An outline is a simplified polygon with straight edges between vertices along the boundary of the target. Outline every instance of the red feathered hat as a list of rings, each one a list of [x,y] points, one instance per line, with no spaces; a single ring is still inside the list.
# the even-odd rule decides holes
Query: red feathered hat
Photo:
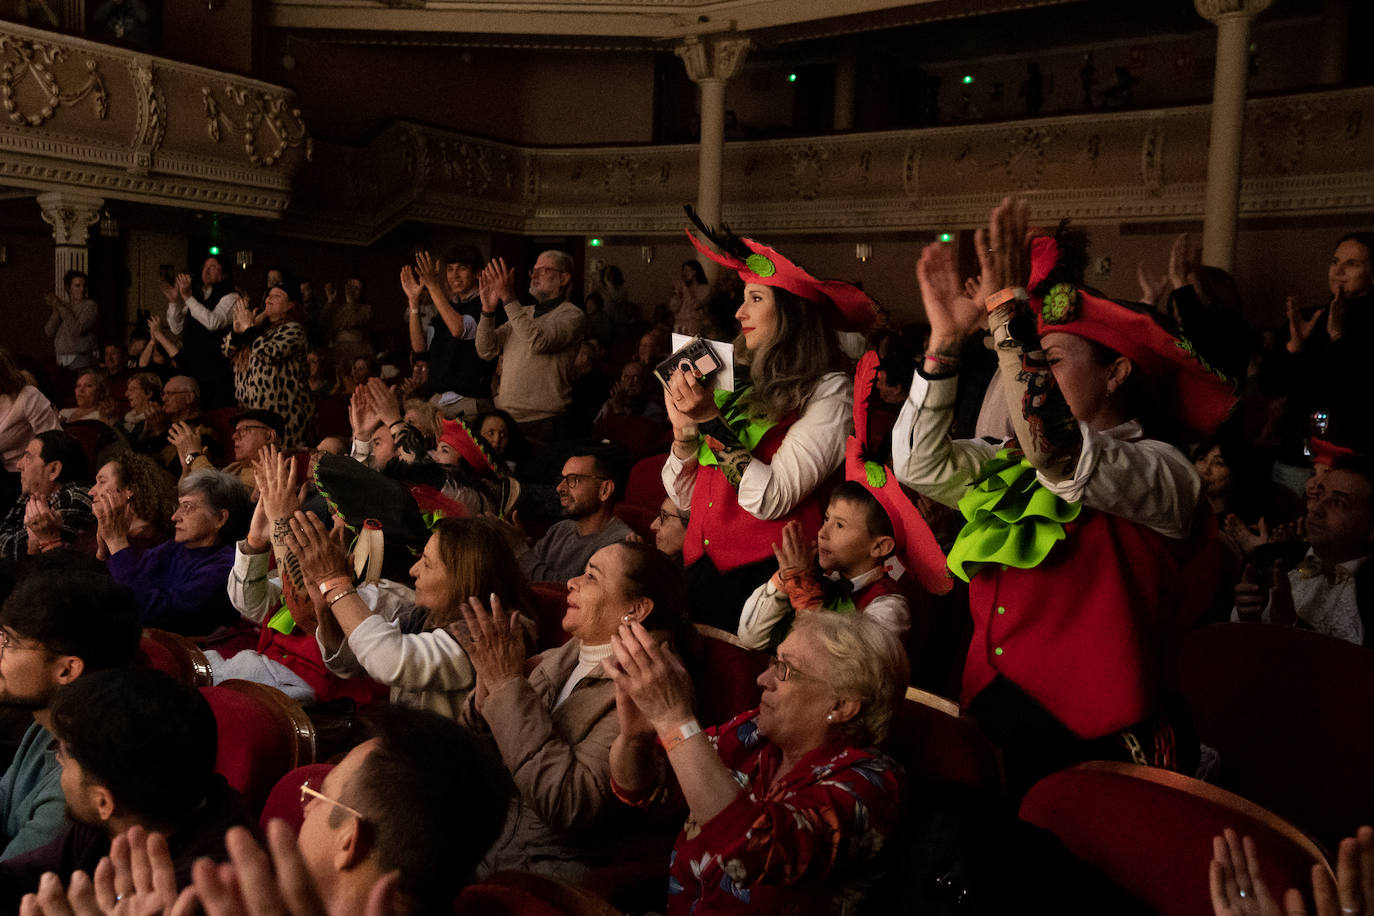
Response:
[[[1157,399],[1193,440],[1206,438],[1225,420],[1237,402],[1234,383],[1219,371],[1208,365],[1185,337],[1172,335],[1148,311],[1138,310],[1092,294],[1069,283],[1057,283],[1037,296],[1032,292],[1030,303],[1036,314],[1039,333],[1062,332],[1097,342],[1130,359],[1134,370],[1145,376]],[[1043,284],[1058,261],[1060,252],[1055,239],[1039,236],[1032,241],[1032,267],[1027,289],[1034,291]]]
[[[685,230],[693,246],[703,255],[721,265],[736,271],[744,282],[782,288],[812,303],[832,308],[836,326],[839,330],[863,332],[871,328],[877,317],[877,306],[867,294],[850,283],[837,280],[819,280],[768,246],[748,238],[731,238],[747,247],[750,253],[742,258],[727,251],[718,251],[702,243],[689,227]]]
[[[499,479],[505,476],[498,464],[486,449],[485,445],[461,419],[443,419],[438,441],[449,445],[469,466],[479,476],[491,479]]]
[[[902,564],[927,592],[938,595],[949,592],[953,583],[944,554],[920,512],[902,490],[891,468],[865,459],[864,453],[868,446],[868,401],[875,383],[879,360],[876,351],[869,350],[861,359],[856,372],[853,408],[855,433],[848,438],[846,450],[846,479],[859,483],[878,501],[890,519]]]

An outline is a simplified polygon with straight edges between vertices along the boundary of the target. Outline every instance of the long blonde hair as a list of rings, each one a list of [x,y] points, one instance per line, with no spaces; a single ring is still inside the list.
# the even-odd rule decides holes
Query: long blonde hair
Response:
[[[743,334],[735,340],[736,362],[749,364],[752,389],[749,396],[750,414],[775,422],[801,408],[823,375],[845,369],[846,363],[833,326],[820,306],[779,287],[770,287],[774,297],[777,324],[773,338],[751,354],[745,349]]]

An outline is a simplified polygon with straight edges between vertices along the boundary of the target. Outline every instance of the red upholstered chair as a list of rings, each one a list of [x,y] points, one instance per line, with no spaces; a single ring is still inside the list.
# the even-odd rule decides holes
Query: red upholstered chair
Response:
[[[735,716],[757,706],[762,692],[756,680],[768,664],[768,652],[742,647],[735,635],[705,624],[694,624],[699,637],[698,644],[704,676],[696,684],[696,701],[698,718],[705,725],[717,725],[727,722]]]
[[[917,688],[909,687],[890,727],[887,750],[906,770],[911,781],[955,782],[1000,793],[1003,788],[1000,758],[997,750],[972,719],[961,716],[957,703]]]
[[[531,586],[537,600],[537,606],[531,610],[531,616],[535,620],[538,630],[538,648],[542,651],[560,646],[566,643],[570,637],[562,628],[562,620],[566,613],[568,589],[565,583],[555,582],[533,582]]]
[[[665,453],[645,457],[636,462],[631,469],[622,502],[630,505],[651,506],[657,511],[666,495],[660,475],[669,455]]]
[[[100,457],[105,450],[121,441],[118,433],[106,423],[96,420],[80,420],[64,424],[63,429],[78,441],[86,455],[90,468],[92,478],[101,465]]]
[[[594,429],[596,435],[609,441],[612,445],[621,450],[631,459],[652,455],[671,445],[672,437],[671,427],[661,422],[638,416],[606,416],[596,423]]]
[[[223,461],[227,464],[232,461],[233,451],[232,443],[233,439],[232,435],[236,419],[242,411],[239,407],[219,407],[203,412],[204,419],[213,430],[224,451]]]
[[[517,871],[498,871],[464,889],[455,900],[454,916],[620,916],[620,911],[591,891],[549,876]]]
[[[1095,761],[1077,765],[1048,776],[1029,790],[1020,807],[1020,818],[1055,833],[1068,849],[1156,911],[1167,916],[1211,916],[1207,871],[1214,837],[1227,827],[1254,839],[1266,885],[1277,894],[1290,887],[1310,888],[1310,868],[1315,865],[1330,869],[1320,848],[1295,826],[1263,808],[1222,789],[1170,771],[1124,763]]]
[[[1374,752],[1374,651],[1338,639],[1288,627],[1227,623],[1196,630],[1185,638],[1180,656],[1180,686],[1200,740],[1220,753],[1217,783],[1260,804],[1309,831],[1331,849],[1363,824],[1374,823],[1374,781],[1369,778],[1367,761]]]
[[[614,515],[623,521],[637,534],[652,546],[655,540],[654,533],[650,527],[659,514],[659,504],[652,507],[619,503],[614,506]]]
[[[298,832],[303,821],[304,811],[300,796],[301,785],[309,779],[316,788],[335,765],[330,763],[312,763],[291,770],[281,777],[268,795],[260,816],[260,827],[265,831],[270,820],[277,819],[287,822],[294,832]]]
[[[260,812],[273,786],[290,770],[315,761],[316,741],[313,724],[298,704],[276,689],[236,678],[214,686],[201,688],[214,713],[219,730],[218,750],[215,769],[242,795],[251,812]]]
[[[317,400],[317,431],[320,437],[336,436],[349,441],[352,436],[350,421],[348,416],[349,400],[336,394]]]
[[[159,629],[145,628],[139,647],[148,665],[169,674],[185,685],[199,688],[209,686],[212,682],[211,668],[206,657],[199,647],[187,637]]]

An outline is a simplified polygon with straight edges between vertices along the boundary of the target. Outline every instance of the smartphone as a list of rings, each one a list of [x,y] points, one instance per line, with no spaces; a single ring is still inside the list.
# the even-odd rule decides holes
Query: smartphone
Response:
[[[680,370],[692,375],[705,385],[720,370],[721,364],[706,342],[701,337],[694,337],[683,346],[660,363],[654,371],[666,391],[673,373]]]

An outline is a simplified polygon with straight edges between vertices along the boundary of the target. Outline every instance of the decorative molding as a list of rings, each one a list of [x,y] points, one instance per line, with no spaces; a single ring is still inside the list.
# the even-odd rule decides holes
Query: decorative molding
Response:
[[[108,99],[97,61],[91,56],[84,61],[85,81],[75,89],[63,90],[57,67],[66,60],[67,49],[55,43],[26,39],[0,32],[0,49],[6,56],[0,68],[0,101],[11,123],[38,127],[50,120],[59,109],[73,106],[90,95],[92,99],[92,110],[96,119],[105,119],[108,108]],[[26,84],[31,84],[43,97],[43,105],[34,113],[23,112],[17,96]],[[67,77],[68,87],[74,79]]]
[[[707,81],[731,81],[742,71],[747,54],[752,46],[751,39],[741,36],[729,36],[704,39],[691,35],[673,50],[683,62],[688,76],[695,84]]]
[[[306,161],[310,161],[313,154],[313,142],[301,118],[301,110],[290,106],[286,91],[270,94],[248,87],[225,82],[220,87],[228,98],[241,112],[237,120],[224,113],[211,85],[201,86],[201,93],[208,134],[214,142],[221,142],[221,125],[240,134],[248,161],[254,165],[273,166],[289,148],[303,147]],[[262,152],[258,148],[264,128],[270,135],[268,142],[269,151]]]
[[[1223,18],[1236,17],[1252,18],[1267,9],[1271,4],[1272,0],[1194,0],[1195,9],[1204,18],[1211,22],[1216,23]]]
[[[158,83],[155,69],[152,63],[133,59],[128,64],[138,97],[138,113],[133,142],[132,170],[141,175],[147,175],[152,167],[153,159],[165,137],[166,131],[167,111],[165,95]]]
[[[40,193],[37,198],[43,220],[52,226],[55,245],[84,247],[88,239],[88,228],[98,220],[104,202],[102,198],[65,191]]]

